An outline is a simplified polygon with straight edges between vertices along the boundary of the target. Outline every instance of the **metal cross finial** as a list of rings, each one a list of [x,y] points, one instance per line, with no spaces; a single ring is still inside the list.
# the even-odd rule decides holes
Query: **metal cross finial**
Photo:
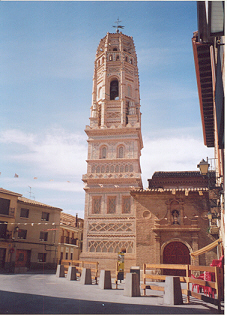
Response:
[[[121,25],[118,24],[121,22],[123,22],[119,20],[119,16],[117,20],[115,23],[117,23],[117,26],[113,26],[115,29],[116,27],[116,32],[119,33],[119,28],[123,29],[125,27]]]

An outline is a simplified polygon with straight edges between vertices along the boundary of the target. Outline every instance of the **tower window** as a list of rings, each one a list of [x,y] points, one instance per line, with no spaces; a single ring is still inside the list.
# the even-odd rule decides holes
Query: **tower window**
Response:
[[[119,60],[119,55],[117,55],[116,58],[116,60]]]
[[[108,197],[107,212],[108,214],[112,214],[116,213],[116,198],[115,196],[113,197]]]
[[[113,80],[112,82],[111,80],[110,87],[110,100],[117,100],[117,99],[119,96],[118,81],[119,80]]]
[[[113,60],[113,56],[111,54],[109,57],[109,61],[112,61]]]
[[[128,61],[128,57],[126,55],[125,59],[126,63]]]
[[[101,152],[101,159],[103,159],[107,158],[107,148],[106,147],[102,147]]]
[[[123,146],[120,146],[118,149],[118,158],[123,158],[124,156],[124,150]]]
[[[117,50],[116,46],[114,49],[113,47],[113,51],[117,51]]]

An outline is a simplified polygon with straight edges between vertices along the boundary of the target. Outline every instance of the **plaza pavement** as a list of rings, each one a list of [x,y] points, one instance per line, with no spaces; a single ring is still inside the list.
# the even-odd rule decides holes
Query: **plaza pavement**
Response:
[[[79,281],[69,281],[65,278],[57,278],[55,274],[33,273],[27,273],[25,274],[0,274],[0,314],[99,314],[158,314],[219,314],[216,306],[192,298],[188,305],[185,301],[186,297],[183,295],[184,305],[179,305],[169,306],[163,304],[163,292],[147,290],[147,296],[133,297],[124,296],[124,282],[120,283],[117,290],[114,284],[112,290],[101,290],[98,285],[81,285]]]

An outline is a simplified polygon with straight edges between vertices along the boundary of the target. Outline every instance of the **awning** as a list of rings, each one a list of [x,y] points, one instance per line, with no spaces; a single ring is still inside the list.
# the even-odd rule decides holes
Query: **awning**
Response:
[[[209,251],[216,247],[222,242],[221,238],[212,243],[190,254],[193,257],[200,255]]]

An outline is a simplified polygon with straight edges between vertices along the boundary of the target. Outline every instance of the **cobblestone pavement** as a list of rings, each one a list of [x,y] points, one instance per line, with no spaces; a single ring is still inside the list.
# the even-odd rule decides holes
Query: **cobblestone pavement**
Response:
[[[101,290],[98,285],[81,285],[79,281],[69,281],[65,278],[58,278],[53,274],[27,274],[0,274],[0,313],[3,314],[182,314],[218,314],[217,307],[192,298],[190,303],[186,304],[184,295],[184,304],[171,306],[163,305],[163,292],[147,290],[147,296],[133,297],[124,296],[124,283],[120,283],[117,290],[114,284],[112,290]]]

